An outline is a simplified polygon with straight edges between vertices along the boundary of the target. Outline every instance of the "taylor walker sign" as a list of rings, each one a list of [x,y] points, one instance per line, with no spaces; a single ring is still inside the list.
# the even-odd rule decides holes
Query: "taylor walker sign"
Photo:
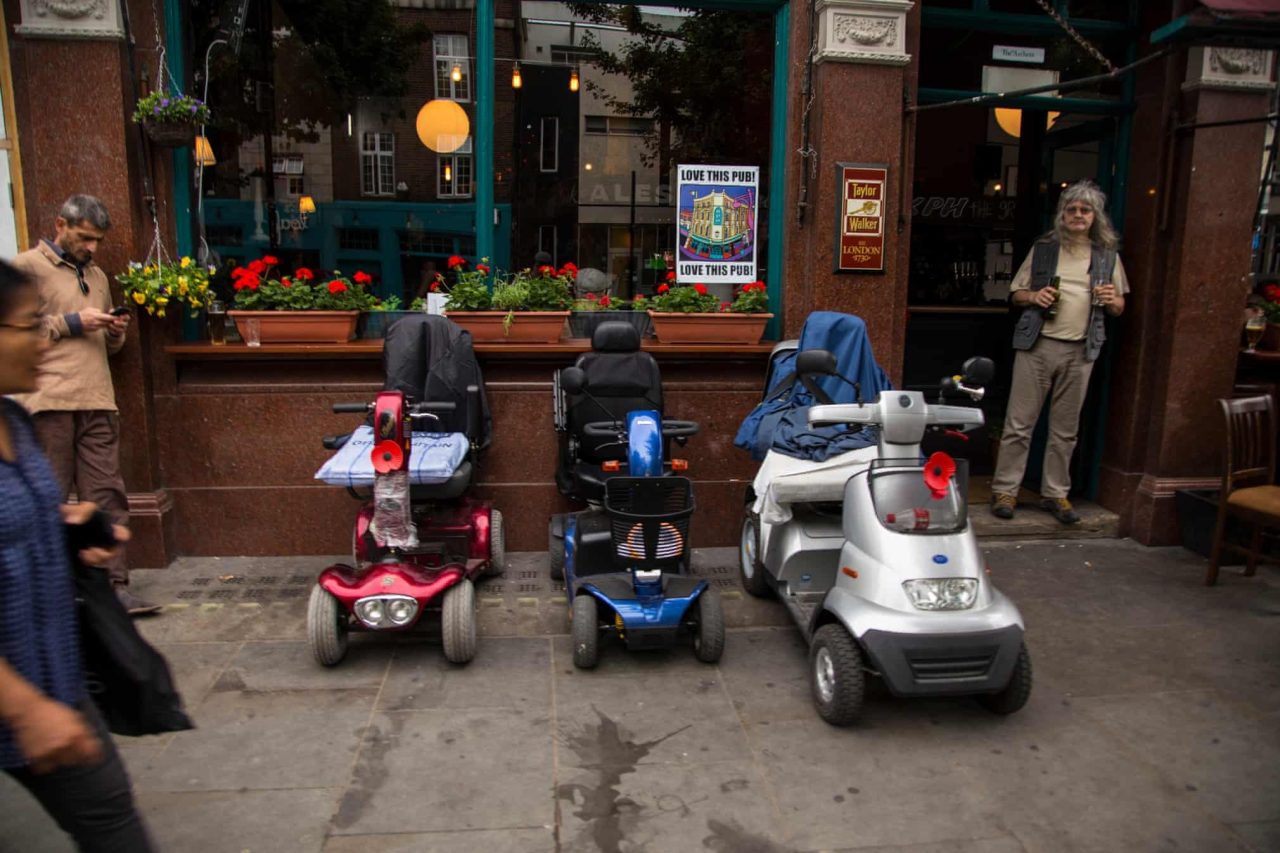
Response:
[[[835,272],[884,272],[884,234],[887,176],[887,165],[837,163],[838,188],[837,197]]]
[[[678,165],[677,219],[679,255],[677,262],[677,282],[732,283],[752,282],[757,279],[757,214],[759,167],[753,166]]]

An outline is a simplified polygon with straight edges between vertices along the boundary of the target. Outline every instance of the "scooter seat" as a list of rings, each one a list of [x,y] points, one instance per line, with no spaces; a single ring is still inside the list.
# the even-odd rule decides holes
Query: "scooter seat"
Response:
[[[468,461],[463,461],[446,482],[431,484],[413,484],[410,488],[410,499],[412,503],[423,502],[435,502],[453,499],[461,496],[470,485],[472,473],[472,464]]]

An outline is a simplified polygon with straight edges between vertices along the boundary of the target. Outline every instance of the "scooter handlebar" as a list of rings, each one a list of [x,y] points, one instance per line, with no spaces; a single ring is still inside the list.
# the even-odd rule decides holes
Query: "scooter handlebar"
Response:
[[[583,434],[588,437],[597,438],[625,438],[626,426],[620,422],[614,421],[602,421],[598,422],[589,422],[583,425]]]
[[[662,422],[662,433],[664,437],[686,437],[695,435],[700,431],[697,422],[677,420],[665,419]]]
[[[931,424],[942,426],[959,427],[981,427],[985,422],[984,412],[978,408],[944,405],[934,405],[929,407],[929,420]]]
[[[809,427],[816,427],[844,423],[873,424],[879,422],[879,407],[875,405],[859,404],[829,404],[809,407],[808,416]]]
[[[423,414],[437,412],[451,412],[456,411],[457,403],[450,401],[443,401],[439,402],[424,402],[415,404],[411,406],[409,411],[410,415]]]

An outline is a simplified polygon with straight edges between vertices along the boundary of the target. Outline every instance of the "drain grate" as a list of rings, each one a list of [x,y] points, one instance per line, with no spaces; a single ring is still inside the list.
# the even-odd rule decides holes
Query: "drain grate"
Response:
[[[176,598],[187,600],[199,598],[202,594],[202,592],[198,590],[185,590],[177,593]]]
[[[278,576],[259,576],[251,579],[250,584],[258,586],[268,586],[275,585],[279,580]]]
[[[235,598],[238,591],[233,589],[217,589],[209,592],[207,596],[211,599],[227,600]]]
[[[310,584],[314,579],[314,575],[302,574],[293,574],[287,579],[286,583],[290,585],[303,585]]]
[[[535,583],[519,583],[517,589],[517,591],[521,593],[528,593],[539,592],[541,589],[541,584]]]
[[[212,581],[212,577],[200,577],[192,580],[192,585],[197,586],[205,586],[209,585]]]

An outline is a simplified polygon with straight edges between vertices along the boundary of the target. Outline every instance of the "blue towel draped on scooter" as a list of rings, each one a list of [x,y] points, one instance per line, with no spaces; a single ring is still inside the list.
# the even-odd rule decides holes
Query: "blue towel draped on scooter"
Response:
[[[795,351],[780,356],[770,368],[770,387],[765,399],[744,420],[735,439],[735,445],[749,451],[754,459],[761,460],[769,449],[797,458],[822,461],[832,456],[875,444],[876,436],[872,429],[838,425],[811,429],[807,423],[807,410],[816,402],[794,375]],[[836,357],[838,373],[861,386],[862,400],[873,402],[882,390],[892,389],[892,384],[874,359],[864,321],[857,316],[834,312],[814,312],[807,318],[801,333],[798,350],[826,349]],[[854,388],[834,376],[817,377],[818,384],[835,403],[856,403]]]

